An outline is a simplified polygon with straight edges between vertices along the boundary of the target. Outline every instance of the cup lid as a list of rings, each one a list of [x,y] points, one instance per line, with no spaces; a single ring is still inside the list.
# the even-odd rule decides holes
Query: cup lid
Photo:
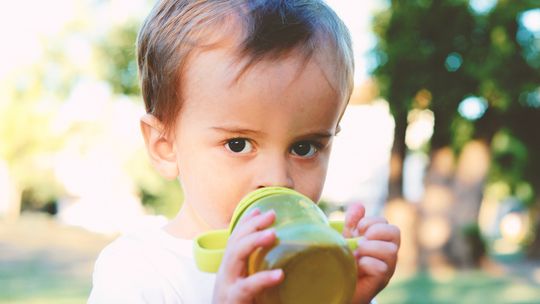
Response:
[[[310,201],[312,200],[304,195],[294,190],[288,188],[282,187],[264,187],[251,192],[241,199],[234,212],[228,230],[230,235],[232,232],[244,211],[255,202],[263,198],[271,195],[282,194],[289,194],[293,195],[300,196]]]

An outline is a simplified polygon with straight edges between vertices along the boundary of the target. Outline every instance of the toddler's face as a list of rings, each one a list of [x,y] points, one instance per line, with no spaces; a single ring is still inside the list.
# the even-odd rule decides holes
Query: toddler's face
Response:
[[[326,78],[320,65],[313,58],[303,67],[303,57],[297,54],[275,61],[262,61],[250,69],[237,81],[238,66],[225,47],[196,54],[190,61],[182,83],[184,102],[176,123],[174,137],[179,176],[186,197],[181,215],[196,219],[208,229],[226,228],[239,200],[249,192],[260,187],[271,186],[282,186],[294,189],[317,201],[320,197],[326,173],[332,139],[336,132],[339,118],[345,106]]]

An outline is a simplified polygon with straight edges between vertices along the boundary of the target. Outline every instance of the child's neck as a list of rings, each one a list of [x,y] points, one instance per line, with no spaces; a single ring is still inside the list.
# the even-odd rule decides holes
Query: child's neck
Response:
[[[164,228],[166,232],[175,237],[185,239],[193,239],[200,234],[204,232],[208,231],[212,229],[205,221],[203,221],[191,207],[189,203],[184,203],[181,208],[176,217],[169,222]]]

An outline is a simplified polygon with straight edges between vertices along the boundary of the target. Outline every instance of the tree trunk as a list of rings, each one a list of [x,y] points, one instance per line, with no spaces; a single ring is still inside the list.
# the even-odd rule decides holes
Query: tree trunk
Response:
[[[21,194],[13,181],[12,177],[10,173],[9,167],[0,159],[0,220],[4,219],[8,221],[14,221],[18,219],[20,215],[21,207]]]
[[[479,210],[482,199],[485,181],[488,172],[490,157],[488,146],[484,141],[471,141],[465,145],[455,167],[453,152],[449,147],[440,148],[433,151],[431,164],[426,177],[426,189],[424,198],[420,206],[420,213],[421,217],[419,230],[420,256],[420,262],[423,267],[434,266],[451,266],[459,268],[468,268],[478,266],[484,254],[484,246],[479,234],[478,223]]]
[[[388,200],[399,199],[403,198],[403,163],[406,151],[405,137],[407,125],[407,113],[403,113],[394,115],[395,125],[394,136],[394,140],[391,153],[390,166],[389,187]]]
[[[403,274],[412,274],[417,271],[418,261],[418,248],[416,235],[418,211],[416,205],[406,201],[403,197],[403,166],[406,149],[405,137],[407,125],[407,113],[394,115],[395,124],[394,135],[394,139],[390,163],[389,189],[388,202],[386,206],[384,215],[390,223],[394,224],[400,228],[402,237],[400,250],[398,256],[399,261],[398,266],[399,272]]]
[[[540,259],[540,196],[536,201],[534,206],[531,209],[532,229],[533,239],[532,243],[528,246],[527,251],[527,256],[534,259]]]
[[[435,126],[433,135],[431,139],[432,157],[432,162],[426,178],[426,194],[421,206],[422,226],[419,239],[422,240],[422,261],[431,265],[434,261],[460,268],[466,268],[478,266],[483,255],[483,244],[480,237],[478,226],[479,211],[482,200],[484,187],[490,162],[490,154],[488,145],[494,133],[489,126],[494,114],[486,112],[484,117],[480,120],[473,136],[483,138],[479,140],[471,140],[465,144],[458,158],[454,160],[454,153],[449,146],[453,139],[452,126],[452,117],[448,115],[447,109],[434,109],[435,121]],[[423,233],[434,238],[438,238],[438,242],[432,241],[429,245],[429,239]],[[434,231],[439,231],[437,237]]]
[[[452,187],[455,170],[455,166],[454,153],[450,147],[442,147],[432,151],[430,162],[426,175],[424,196],[420,204],[419,209],[420,217],[418,231],[417,229],[419,244],[419,261],[421,268],[426,269],[432,267],[445,266],[449,264],[449,260],[444,250],[450,239],[452,228],[450,217],[453,207],[454,201]]]
[[[484,245],[480,236],[478,225],[478,219],[480,207],[483,197],[483,192],[488,171],[490,164],[490,151],[486,142],[474,140],[466,144],[460,156],[457,166],[456,173],[453,185],[454,199],[454,207],[450,215],[453,228],[451,238],[448,249],[449,256],[454,265],[460,268],[468,268],[480,266],[481,258],[485,255]]]

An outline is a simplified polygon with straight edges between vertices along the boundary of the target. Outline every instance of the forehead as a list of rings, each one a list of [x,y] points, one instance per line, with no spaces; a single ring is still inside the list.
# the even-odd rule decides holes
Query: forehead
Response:
[[[236,38],[232,35],[227,38],[204,48],[199,48],[193,52],[182,74],[181,86],[183,90],[183,98],[188,99],[195,94],[200,93],[201,87],[214,88],[218,87],[222,91],[244,90],[250,86],[257,85],[261,89],[266,86],[283,89],[293,84],[301,78],[312,77],[321,77],[335,94],[339,94],[339,90],[335,83],[337,79],[333,68],[333,62],[319,52],[308,55],[296,48],[276,57],[263,58],[255,61],[251,57],[242,55],[238,50]]]
[[[352,67],[344,64],[342,51],[335,41],[340,39],[324,32],[320,29],[312,29],[313,31],[306,40],[296,40],[286,36],[279,38],[265,37],[269,34],[254,33],[249,29],[250,25],[237,14],[232,13],[224,15],[213,23],[209,24],[205,28],[200,28],[193,40],[192,48],[185,63],[179,68],[181,83],[191,75],[184,73],[185,69],[197,64],[194,59],[207,52],[217,50],[226,52],[231,63],[230,72],[235,72],[238,79],[248,70],[261,63],[270,61],[275,62],[287,61],[292,55],[307,61],[311,59],[315,61],[321,69],[334,90],[343,97],[348,97],[349,83],[346,75]],[[259,35],[264,35],[258,40],[252,37]],[[265,39],[274,39],[265,43]],[[297,41],[291,44],[292,41]]]
[[[319,63],[314,56],[306,61],[302,54],[294,51],[276,60],[263,60],[253,65],[238,77],[243,68],[245,61],[239,61],[233,50],[221,47],[210,50],[199,52],[193,56],[184,73],[183,94],[184,103],[181,111],[182,115],[200,116],[202,120],[216,118],[243,120],[247,114],[259,119],[253,123],[265,121],[270,117],[277,117],[290,127],[296,123],[291,120],[286,122],[292,115],[287,116],[282,112],[302,112],[295,119],[302,120],[306,117],[317,120],[329,126],[337,123],[337,119],[345,104],[330,83],[324,71],[327,63],[323,62]],[[321,107],[326,109],[321,111]]]
[[[342,78],[336,68],[336,61],[335,50],[321,42],[313,52],[306,51],[302,46],[287,50],[279,50],[275,53],[270,52],[261,57],[255,56],[247,50],[243,48],[242,43],[245,34],[242,29],[242,25],[233,18],[223,23],[221,28],[207,29],[203,32],[205,42],[200,42],[192,51],[188,60],[181,70],[178,84],[182,89],[182,97],[186,98],[187,92],[185,87],[198,82],[213,73],[221,72],[224,77],[218,80],[233,86],[242,80],[250,71],[267,70],[271,67],[281,67],[280,71],[274,71],[278,73],[284,73],[297,76],[303,73],[308,64],[313,62],[333,90],[339,95],[343,94]],[[285,70],[283,66],[289,67]]]

